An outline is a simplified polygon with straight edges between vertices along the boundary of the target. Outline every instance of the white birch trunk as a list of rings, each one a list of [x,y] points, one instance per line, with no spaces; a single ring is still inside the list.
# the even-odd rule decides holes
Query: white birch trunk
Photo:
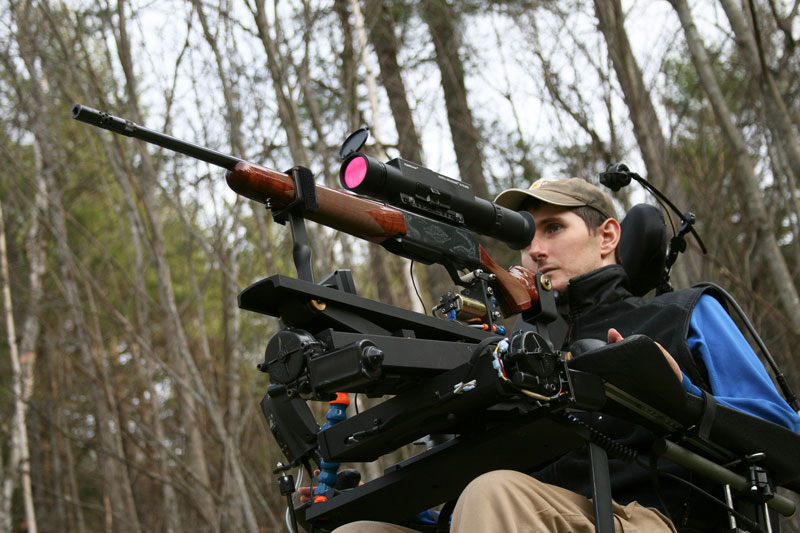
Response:
[[[11,532],[11,502],[17,477],[21,480],[28,533],[38,532],[30,475],[30,456],[26,420],[27,408],[23,396],[23,391],[30,386],[23,383],[23,377],[16,337],[16,333],[10,284],[2,203],[0,203],[0,283],[2,287],[4,310],[12,373],[12,392],[14,399],[14,414],[11,425],[11,451],[2,490],[3,502],[0,519],[0,525]]]

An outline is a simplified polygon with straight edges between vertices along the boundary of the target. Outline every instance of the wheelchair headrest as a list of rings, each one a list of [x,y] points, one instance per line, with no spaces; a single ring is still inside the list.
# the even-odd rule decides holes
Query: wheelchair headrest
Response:
[[[620,261],[630,279],[632,293],[637,296],[642,296],[659,285],[662,279],[664,270],[667,246],[667,236],[665,223],[661,211],[658,207],[647,204],[637,204],[630,209],[621,223],[621,236],[619,246]]]

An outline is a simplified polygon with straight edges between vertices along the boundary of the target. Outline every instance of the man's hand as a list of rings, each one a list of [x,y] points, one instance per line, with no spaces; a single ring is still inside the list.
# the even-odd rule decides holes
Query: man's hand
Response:
[[[665,348],[656,342],[656,344],[663,354],[673,371],[681,383],[683,380],[683,374],[678,364]],[[616,329],[612,328],[608,330],[608,337],[607,342],[610,344],[623,340],[622,336]]]
[[[310,501],[312,496],[312,488],[310,487],[304,486],[299,488],[300,499],[301,503],[306,503]]]
[[[307,503],[313,499],[313,491],[316,487],[301,486],[298,491],[300,496],[301,503]],[[319,476],[320,470],[314,470],[314,480]],[[364,484],[359,478],[358,487]],[[354,488],[352,487],[345,487],[348,488]]]

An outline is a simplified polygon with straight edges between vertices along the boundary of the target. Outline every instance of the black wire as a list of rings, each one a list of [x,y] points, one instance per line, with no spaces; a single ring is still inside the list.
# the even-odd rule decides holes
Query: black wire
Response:
[[[476,364],[478,360],[489,345],[496,344],[504,338],[504,337],[496,335],[492,335],[483,339],[477,344],[475,349],[469,360],[468,364],[472,367]]]
[[[713,503],[723,508],[732,514],[749,528],[764,533],[764,530],[759,527],[757,523],[740,513],[723,501],[689,481],[670,473],[657,470],[657,474],[684,485],[709,500]],[[647,465],[640,462],[640,458],[637,457],[636,464],[643,468],[650,469]]]
[[[483,339],[477,344],[475,349],[468,362],[467,370],[464,376],[461,380],[462,383],[466,383],[471,380],[477,367],[476,364],[488,347],[499,342],[505,338],[497,335],[491,335]]]
[[[667,197],[652,184],[637,174],[632,172],[631,177],[652,193],[656,197],[664,201],[681,220],[682,222],[687,223],[689,222],[685,214],[680,211]],[[692,224],[689,224],[689,231],[696,239],[703,253],[708,253],[702,240]]]
[[[428,315],[427,307],[426,307],[418,289],[415,280],[413,273],[414,262],[412,259],[410,262],[410,267],[409,271],[412,283],[417,296],[423,309],[424,314]]]
[[[798,398],[789,384],[786,380],[784,375],[771,353],[744,311],[731,294],[722,287],[714,283],[708,282],[696,284],[696,286],[710,287],[720,292],[726,300],[729,305],[731,305],[749,333],[758,346],[764,357],[767,361],[775,375],[776,379],[787,402],[796,412],[800,406],[798,403]]]
[[[675,522],[672,517],[668,507],[662,497],[661,488],[659,481],[657,463],[658,465],[658,456],[654,454],[651,454],[649,463],[652,482],[660,505],[669,520],[674,524]]]
[[[660,198],[656,196],[656,201],[660,206],[662,210],[666,213],[666,217],[671,227],[673,237],[677,235],[677,230],[668,207]]]

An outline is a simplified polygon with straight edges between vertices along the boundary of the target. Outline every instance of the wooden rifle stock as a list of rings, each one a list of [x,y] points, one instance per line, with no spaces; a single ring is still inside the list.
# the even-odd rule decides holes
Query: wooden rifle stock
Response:
[[[316,185],[318,209],[313,212],[305,212],[303,216],[309,220],[375,243],[380,243],[390,238],[401,237],[406,233],[406,213],[387,205],[322,186]],[[262,203],[269,203],[270,207],[279,209],[292,203],[295,198],[295,183],[290,175],[247,162],[239,162],[226,173],[226,180],[231,189],[243,196]],[[504,317],[517,314],[530,308],[533,301],[538,301],[535,282],[531,283],[529,277],[511,273],[500,266],[489,256],[485,249],[480,247],[480,265],[483,270],[497,276],[493,284],[498,302]]]
[[[534,274],[530,271],[522,267],[516,266],[509,271],[497,264],[488,254],[485,249],[481,246],[481,268],[495,275],[496,279],[493,285],[498,302],[502,312],[505,317],[520,313],[530,308],[534,302],[538,302],[539,296]]]
[[[388,206],[343,192],[317,185],[316,190],[318,211],[302,213],[305,218],[343,232],[377,243],[393,237],[404,235],[406,231],[405,218],[401,211]],[[292,203],[295,198],[295,183],[290,175],[247,162],[240,162],[227,172],[226,179],[231,189],[243,196],[262,203],[269,203],[271,208],[279,209]]]

